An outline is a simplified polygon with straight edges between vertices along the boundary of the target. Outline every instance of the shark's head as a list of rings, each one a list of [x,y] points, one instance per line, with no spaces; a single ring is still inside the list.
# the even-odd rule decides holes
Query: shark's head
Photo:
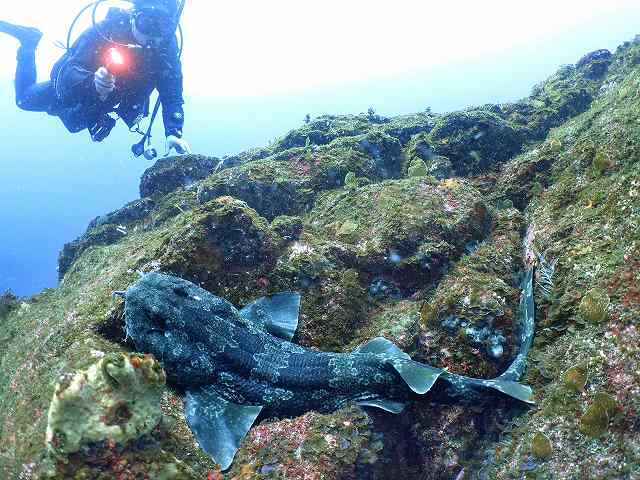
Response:
[[[237,317],[238,312],[229,302],[214,295],[183,279],[158,273],[150,273],[145,275],[124,293],[125,303],[125,323],[126,333],[134,342],[138,351],[153,354],[165,364],[168,376],[172,377],[172,365],[177,374],[188,365],[192,365],[205,355],[213,337],[224,322]]]

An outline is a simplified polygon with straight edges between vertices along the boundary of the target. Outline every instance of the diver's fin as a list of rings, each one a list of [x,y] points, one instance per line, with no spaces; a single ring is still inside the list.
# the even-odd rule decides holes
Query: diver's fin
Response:
[[[230,466],[242,440],[250,429],[263,407],[259,406],[253,406],[237,405],[229,402],[221,397],[210,387],[204,387],[194,391],[187,391],[185,399],[185,417],[201,448],[215,460],[224,471]]]
[[[377,407],[389,412],[396,414],[398,414],[402,412],[406,406],[406,403],[387,400],[381,399],[375,399],[371,400],[363,400],[356,403],[361,406],[373,407]]]
[[[484,384],[507,395],[518,400],[532,404],[536,403],[533,399],[533,391],[529,386],[518,383],[518,382],[506,379],[501,379],[501,376],[494,379],[485,381]]]
[[[381,355],[386,355],[388,363],[392,365],[411,389],[416,393],[423,394],[427,393],[443,372],[444,370],[436,368],[411,360],[410,356],[388,340],[382,337],[377,337],[354,350],[359,353],[371,353]]]
[[[300,294],[293,292],[283,292],[270,296],[261,298],[244,307],[239,313],[245,320],[249,321],[275,336],[288,340],[292,339],[297,329],[300,304]]]

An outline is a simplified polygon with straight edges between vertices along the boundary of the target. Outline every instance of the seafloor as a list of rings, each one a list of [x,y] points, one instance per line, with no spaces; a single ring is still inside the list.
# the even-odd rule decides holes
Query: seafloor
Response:
[[[603,50],[585,56],[574,66],[565,66],[519,103],[480,106],[442,115],[429,112],[391,118],[369,114],[317,117],[268,146],[220,159],[196,155],[159,160],[141,179],[141,199],[92,222],[84,236],[66,245],[59,258],[60,286],[25,300],[6,294],[0,299],[0,477],[9,479],[54,478],[87,479],[459,479],[640,479],[640,449],[640,39],[623,45],[613,54]],[[518,300],[524,240],[532,242],[536,252],[536,336],[523,382],[533,386],[536,404],[528,408],[506,400],[489,405],[434,405],[427,397],[398,416],[352,406],[328,415],[311,412],[298,418],[265,421],[251,429],[229,473],[222,474],[199,449],[184,421],[180,394],[155,374],[157,367],[148,357],[111,355],[132,351],[124,339],[122,302],[110,295],[138,280],[138,272],[160,271],[181,276],[240,306],[260,296],[284,290],[299,290],[303,299],[297,342],[323,350],[344,351],[381,334],[421,361],[471,376],[494,377],[516,353]],[[96,406],[110,390],[99,368],[72,378],[73,373],[117,359],[132,389],[114,400],[106,416]],[[154,428],[137,437],[127,428],[133,411]],[[45,435],[54,390],[57,397],[48,444]],[[161,411],[136,402],[160,397]],[[76,433],[90,430],[91,443]],[[73,397],[75,385],[90,385]],[[130,372],[143,371],[146,384]]]

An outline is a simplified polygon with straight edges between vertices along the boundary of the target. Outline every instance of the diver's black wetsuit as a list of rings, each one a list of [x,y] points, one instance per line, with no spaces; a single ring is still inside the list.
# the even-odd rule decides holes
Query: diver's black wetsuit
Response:
[[[131,129],[141,117],[149,114],[149,96],[157,88],[162,102],[165,133],[181,138],[184,123],[183,98],[183,78],[178,46],[175,37],[162,46],[150,48],[124,48],[129,68],[127,72],[117,74],[116,89],[105,101],[100,100],[94,85],[94,74],[104,63],[105,52],[114,45],[103,37],[107,37],[120,44],[135,44],[128,12],[114,8],[109,11],[106,19],[83,33],[53,68],[50,81],[36,83],[35,50],[20,48],[17,57],[18,61],[15,82],[16,103],[22,110],[45,112],[60,118],[71,133],[92,127],[109,112],[115,112]]]

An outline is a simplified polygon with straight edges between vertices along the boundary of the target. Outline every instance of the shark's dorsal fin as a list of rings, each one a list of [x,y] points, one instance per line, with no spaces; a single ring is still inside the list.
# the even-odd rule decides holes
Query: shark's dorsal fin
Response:
[[[208,454],[225,470],[230,466],[241,442],[255,421],[263,407],[259,406],[250,406],[233,404],[222,398],[210,386],[188,391],[185,398],[185,417],[201,448]]]
[[[300,304],[300,294],[295,292],[283,292],[271,296],[263,297],[247,305],[239,312],[242,317],[256,326],[275,336],[291,341],[297,329]]]
[[[398,373],[407,384],[415,393],[422,394],[428,392],[439,377],[445,371],[411,360],[410,356],[388,340],[382,337],[376,337],[358,348],[354,352],[363,353],[371,353],[386,356],[387,363],[393,366]]]

